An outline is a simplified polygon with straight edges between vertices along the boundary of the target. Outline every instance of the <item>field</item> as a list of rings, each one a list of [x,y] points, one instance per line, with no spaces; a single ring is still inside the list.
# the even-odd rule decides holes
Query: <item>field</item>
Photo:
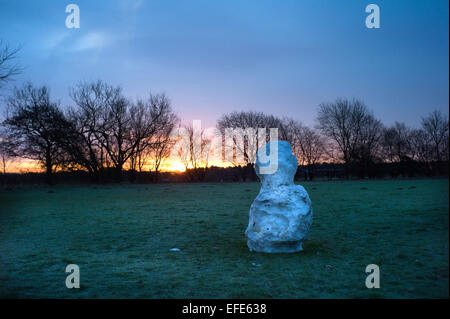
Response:
[[[18,188],[0,191],[0,297],[11,298],[216,298],[436,298],[449,296],[449,180],[314,182],[303,183],[313,201],[314,221],[302,252],[293,254],[272,254],[250,253],[247,248],[244,233],[248,220],[248,210],[259,189],[259,183],[187,184],[76,186],[59,186],[52,188]],[[365,284],[365,266],[373,263],[380,266],[381,289],[366,289]],[[65,267],[71,263],[80,265],[81,289],[67,289]],[[176,246],[181,251],[169,251]]]

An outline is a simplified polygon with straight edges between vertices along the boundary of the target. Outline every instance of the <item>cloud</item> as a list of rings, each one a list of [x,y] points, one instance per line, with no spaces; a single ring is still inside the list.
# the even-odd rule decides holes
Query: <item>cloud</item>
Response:
[[[79,38],[74,44],[72,48],[73,51],[82,51],[102,48],[112,43],[112,38],[106,33],[98,31],[94,31],[96,32],[91,32]]]
[[[80,34],[71,30],[65,32],[55,33],[49,36],[41,42],[41,46],[47,54],[54,54],[72,52],[78,52],[90,50],[100,49],[109,45],[113,42],[113,38],[108,33],[100,31],[95,31],[84,34]]]

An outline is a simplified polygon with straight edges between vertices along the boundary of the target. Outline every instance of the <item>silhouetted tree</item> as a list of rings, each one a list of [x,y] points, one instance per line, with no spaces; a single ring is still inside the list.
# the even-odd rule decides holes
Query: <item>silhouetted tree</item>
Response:
[[[380,150],[381,150],[381,141],[383,126],[380,120],[376,119],[371,112],[368,112],[365,117],[360,130],[361,137],[353,155],[354,160],[359,167],[359,174],[361,178],[367,177],[373,177],[375,174],[375,165],[382,161]]]
[[[319,107],[317,119],[319,124],[318,127],[324,135],[331,139],[337,146],[340,151],[343,162],[344,160],[346,176],[349,177],[350,171],[350,165],[359,159],[361,152],[368,152],[372,150],[372,145],[368,143],[374,140],[374,126],[378,126],[378,122],[362,101],[356,100],[337,99],[334,103],[322,103]]]
[[[302,123],[301,123],[290,118],[283,118],[282,123],[284,140],[289,142],[291,145],[292,153],[297,157],[298,165],[303,165],[305,160],[302,155],[302,152],[299,141],[303,127]]]
[[[150,150],[149,155],[153,160],[153,170],[155,174],[155,181],[158,181],[159,177],[160,166],[165,160],[169,158],[171,153],[171,149],[175,142],[172,138],[171,134],[176,124],[180,120],[172,113],[166,117],[166,124],[160,128],[152,139],[152,143],[150,145]]]
[[[208,147],[211,141],[206,137],[203,130],[196,131],[193,125],[185,125],[176,129],[172,134],[172,138],[175,138],[174,153],[176,153],[178,159],[182,162],[185,167],[185,173],[189,181],[202,180],[208,164],[205,158],[208,152]]]
[[[305,160],[307,172],[306,176],[310,181],[314,178],[316,166],[318,162],[322,159],[324,152],[324,147],[325,143],[323,137],[314,130],[306,126],[303,126],[300,131],[300,133],[298,141],[302,156]]]
[[[284,138],[290,142],[293,153],[297,158],[299,164],[304,166],[303,168],[305,179],[312,180],[314,177],[316,165],[321,159],[322,161],[325,151],[325,139],[315,130],[303,125],[299,122],[289,119],[284,119],[283,124]]]
[[[226,154],[233,154],[232,158],[226,156],[225,159],[235,166],[239,166],[244,165],[244,170],[251,169],[252,180],[256,180],[256,175],[254,171],[254,164],[256,160],[256,151],[264,145],[259,145],[261,139],[267,143],[270,139],[270,128],[276,128],[278,133],[277,139],[286,139],[284,128],[280,119],[272,115],[267,115],[261,112],[247,111],[249,112],[241,111],[222,115],[217,122],[217,128],[225,139],[224,148]],[[242,176],[244,179],[248,172],[243,172]],[[231,144],[226,141],[227,137],[231,139]],[[259,134],[262,134],[262,138],[258,138]]]
[[[12,49],[6,44],[4,44],[0,39],[0,87],[5,83],[9,81],[13,76],[17,75],[21,72],[21,68],[18,64],[14,62],[20,49],[19,47]]]
[[[411,153],[411,146],[410,142],[411,132],[411,128],[407,127],[404,123],[395,122],[394,126],[388,127],[383,129],[381,142],[383,153],[384,159],[390,162],[395,163],[399,163],[401,159],[406,157],[410,157]]]
[[[106,149],[99,140],[101,126],[104,124],[108,105],[112,100],[116,99],[119,93],[117,89],[100,81],[89,83],[80,83],[75,87],[70,89],[70,96],[75,103],[75,107],[70,108],[67,116],[71,124],[68,131],[71,138],[65,140],[64,148],[68,155],[73,166],[87,170],[96,181],[100,181],[105,166],[109,166]]]
[[[446,149],[445,145],[448,145],[449,133],[449,122],[447,117],[446,119],[440,111],[434,111],[430,114],[422,119],[422,126],[424,130],[427,134],[429,138],[433,145],[434,153],[434,160],[440,163],[443,156],[448,156],[448,154],[445,155],[442,152]],[[448,153],[448,149],[445,151]]]
[[[136,140],[136,146],[134,152],[130,158],[131,164],[131,168],[135,170],[142,171],[143,166],[148,162],[150,156],[153,156],[154,161],[153,165],[156,176],[162,162],[170,153],[170,148],[173,143],[170,138],[170,134],[178,120],[171,107],[169,99],[163,94],[151,95],[147,101],[138,100],[136,104],[131,107],[130,111],[133,135]]]
[[[11,112],[8,117],[4,122],[8,134],[7,139],[16,145],[12,151],[15,156],[37,160],[45,169],[47,183],[52,184],[52,174],[61,161],[61,150],[59,146],[59,141],[65,137],[65,132],[61,130],[62,124],[67,122],[57,104],[51,101],[48,88],[45,86],[38,88],[34,87],[30,82],[19,89],[15,89],[14,94],[8,100],[8,105]]]
[[[381,144],[382,148],[382,152],[384,160],[393,164],[394,168],[391,175],[395,176],[399,174],[405,175],[407,172],[407,166],[414,157],[413,153],[412,136],[412,129],[408,127],[403,123],[395,122],[395,124],[390,127],[384,128],[382,132]]]
[[[6,131],[2,128],[0,128],[0,160],[1,170],[4,177],[6,176],[6,172],[9,165],[12,162],[15,145],[12,141],[8,140]]]
[[[412,157],[416,162],[418,167],[424,175],[429,175],[431,171],[431,163],[433,159],[433,148],[429,139],[426,132],[422,129],[411,129],[408,137],[410,152]]]

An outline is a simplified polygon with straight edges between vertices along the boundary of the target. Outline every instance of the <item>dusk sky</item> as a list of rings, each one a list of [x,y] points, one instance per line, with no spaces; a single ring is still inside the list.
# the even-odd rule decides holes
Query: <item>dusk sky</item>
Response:
[[[341,97],[362,99],[385,124],[402,121],[410,125],[419,125],[422,116],[437,108],[448,115],[449,95],[449,33],[448,1],[380,1],[376,0],[358,1],[260,1],[167,1],[80,1],[46,1],[0,0],[0,38],[11,46],[22,46],[18,61],[25,69],[2,93],[25,81],[49,85],[53,99],[60,100],[62,107],[71,104],[67,89],[80,81],[103,80],[111,84],[122,86],[126,95],[132,98],[153,93],[165,92],[169,97],[177,114],[186,122],[200,118],[204,127],[213,126],[220,115],[233,110],[255,110],[292,118],[313,126],[318,104]],[[378,4],[381,12],[381,29],[368,29],[365,25],[365,7],[371,3]],[[66,15],[65,6],[73,2],[80,7],[81,29],[68,29],[65,25]]]

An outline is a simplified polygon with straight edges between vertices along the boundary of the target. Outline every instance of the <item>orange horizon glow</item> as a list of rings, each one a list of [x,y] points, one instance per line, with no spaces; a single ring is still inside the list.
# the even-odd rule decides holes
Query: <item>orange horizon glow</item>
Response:
[[[44,169],[40,166],[36,160],[24,159],[16,159],[7,164],[6,169],[6,173],[39,173],[44,172]],[[161,172],[177,172],[181,173],[186,171],[186,167],[181,161],[173,160],[167,160],[161,164],[159,170]],[[220,162],[209,162],[208,167],[214,166],[219,167],[230,167],[234,164],[218,161]],[[144,165],[143,170],[147,172],[154,171],[153,162],[152,164]],[[201,163],[198,167],[205,167],[205,163]],[[191,170],[192,166],[190,163],[187,168]]]

